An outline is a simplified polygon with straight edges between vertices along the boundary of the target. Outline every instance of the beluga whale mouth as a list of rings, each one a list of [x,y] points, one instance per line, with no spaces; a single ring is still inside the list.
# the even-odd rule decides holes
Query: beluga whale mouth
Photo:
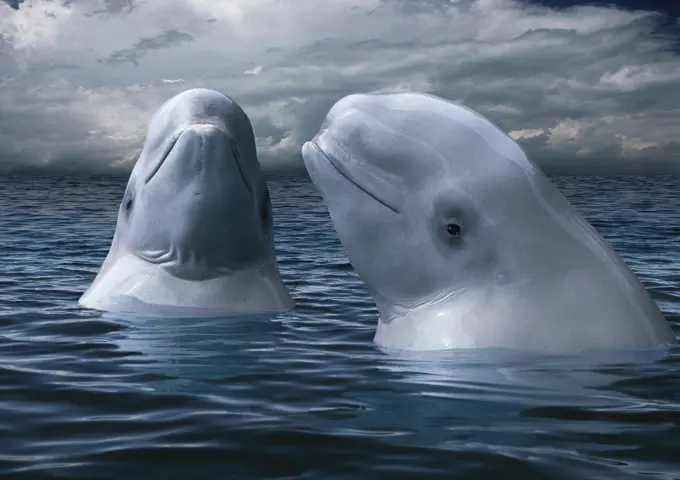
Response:
[[[151,181],[163,164],[172,150],[183,131],[174,135],[169,141],[169,143],[165,150],[165,152],[155,166],[149,173],[146,177],[144,181],[145,185]]]
[[[205,148],[205,143],[212,137],[222,137],[231,152],[231,157],[234,161],[243,184],[251,195],[254,196],[253,187],[246,177],[242,156],[239,151],[237,142],[226,128],[209,123],[196,123],[183,128],[172,136],[168,142],[165,152],[161,157],[160,160],[147,176],[145,183],[149,183],[156,175],[166,160],[173,152],[173,150],[182,137],[188,135],[196,137],[194,140],[203,143],[202,147]],[[199,167],[203,168],[205,164],[202,160]]]
[[[164,103],[152,117],[143,151],[131,174],[120,208],[112,245],[96,278],[80,300],[81,305],[100,310],[150,314],[163,311],[162,315],[195,316],[285,310],[293,307],[294,303],[280,277],[273,245],[273,222],[269,190],[260,168],[251,124],[245,112],[227,96],[210,89],[192,89],[183,92]]]
[[[321,194],[346,255],[374,299],[379,315],[374,342],[386,348],[413,350],[496,348],[556,352],[611,348],[648,348],[676,343],[676,338],[660,310],[628,266],[525,154],[519,145],[490,121],[473,110],[427,93],[350,94],[333,104],[315,137],[301,146],[304,163],[310,177]]]
[[[362,182],[357,175],[352,172],[345,164],[332,155],[327,155],[317,142],[315,138],[307,143],[303,148],[315,150],[320,158],[324,160],[338,172],[343,177],[357,188],[376,201],[395,213],[400,215],[400,212],[396,206],[391,204],[389,199],[385,198],[373,190],[370,185],[366,185],[366,181]],[[363,177],[366,178],[366,173]]]

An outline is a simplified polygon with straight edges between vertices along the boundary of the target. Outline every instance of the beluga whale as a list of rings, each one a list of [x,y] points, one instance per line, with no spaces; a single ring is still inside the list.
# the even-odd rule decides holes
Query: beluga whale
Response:
[[[587,350],[663,347],[677,340],[660,310],[639,280],[604,238],[578,212],[513,139],[476,111],[424,92],[360,93],[345,96],[332,106],[315,137],[302,146],[303,161],[311,179],[320,192],[345,253],[374,300],[379,316],[374,342],[387,349],[428,350],[484,348],[563,353]]]
[[[115,230],[108,254],[93,282],[78,301],[82,306],[103,311],[153,316],[202,317],[282,311],[294,308],[294,302],[280,276],[274,249],[272,208],[269,190],[258,160],[253,130],[248,116],[234,100],[218,91],[199,88],[184,91],[166,101],[152,116],[142,151],[131,173],[120,206]]]

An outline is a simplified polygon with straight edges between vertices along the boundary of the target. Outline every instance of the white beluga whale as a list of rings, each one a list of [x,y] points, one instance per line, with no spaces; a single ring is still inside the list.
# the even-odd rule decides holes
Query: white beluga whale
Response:
[[[112,312],[168,316],[213,316],[282,311],[294,307],[294,302],[280,276],[275,253],[271,202],[267,185],[258,161],[253,130],[248,117],[238,104],[224,94],[208,89],[189,89],[166,101],[152,117],[143,149],[129,179],[120,207],[115,231],[109,252],[92,284],[78,302],[85,307]]]
[[[659,308],[623,260],[529,159],[515,141],[482,116],[469,109],[426,93],[369,93],[345,96],[330,109],[317,135],[302,146],[302,156],[311,179],[321,193],[346,254],[376,303],[379,319],[374,341],[385,348],[421,350],[496,348],[550,352],[616,348],[645,348],[676,343],[675,337]]]

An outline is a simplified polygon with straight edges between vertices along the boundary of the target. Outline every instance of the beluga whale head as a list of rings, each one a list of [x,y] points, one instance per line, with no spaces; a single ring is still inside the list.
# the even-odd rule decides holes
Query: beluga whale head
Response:
[[[676,342],[667,321],[627,265],[524,153],[517,143],[478,113],[435,96],[419,93],[369,93],[345,96],[330,109],[317,135],[301,147],[308,174],[322,195],[345,252],[376,303],[380,315],[374,342],[389,348],[419,350],[488,347],[552,352],[617,347],[650,347]]]
[[[106,311],[177,316],[208,316],[286,310],[293,307],[294,303],[280,277],[275,254],[271,199],[257,156],[252,126],[246,113],[228,96],[210,89],[189,89],[166,101],[153,115],[142,152],[131,174],[120,205],[116,228],[109,252],[92,284],[79,300],[82,306]]]

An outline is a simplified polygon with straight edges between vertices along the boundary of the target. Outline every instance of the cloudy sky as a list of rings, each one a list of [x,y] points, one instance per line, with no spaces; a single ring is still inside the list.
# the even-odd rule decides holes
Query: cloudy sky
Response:
[[[137,158],[151,115],[165,100],[184,89],[201,86],[218,89],[234,98],[252,118],[262,164],[268,169],[300,166],[300,144],[314,135],[329,107],[344,95],[358,91],[413,90],[430,92],[468,105],[489,117],[523,145],[530,156],[548,172],[680,172],[680,44],[677,0],[664,2],[621,0],[616,7],[570,0],[231,0],[0,0],[0,171],[128,173]]]

